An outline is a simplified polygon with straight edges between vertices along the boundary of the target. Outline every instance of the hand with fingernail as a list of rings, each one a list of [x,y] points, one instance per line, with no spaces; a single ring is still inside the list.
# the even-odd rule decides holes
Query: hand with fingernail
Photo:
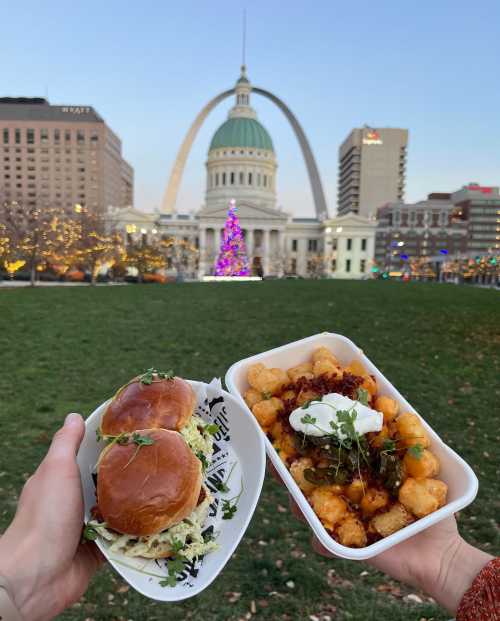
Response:
[[[84,434],[85,427],[82,417],[77,414],[68,414],[63,427],[57,431],[46,456],[23,488],[14,520],[0,539],[0,579],[7,588],[10,596],[24,619],[31,621],[48,621],[79,599],[85,591],[91,578],[103,561],[101,555],[93,543],[80,543],[84,511],[80,475],[76,460],[76,456]]]

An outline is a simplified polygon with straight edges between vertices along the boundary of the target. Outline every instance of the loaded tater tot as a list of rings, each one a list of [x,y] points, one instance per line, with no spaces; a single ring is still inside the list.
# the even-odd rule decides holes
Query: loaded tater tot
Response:
[[[259,362],[248,368],[248,389],[244,394],[245,401],[312,508],[332,537],[341,544],[350,547],[363,547],[392,534],[443,506],[446,502],[447,484],[437,479],[441,464],[431,448],[430,437],[418,415],[400,410],[400,404],[392,397],[378,393],[377,382],[360,360],[354,359],[344,365],[327,347],[319,347],[313,351],[309,360],[288,369],[267,368]]]

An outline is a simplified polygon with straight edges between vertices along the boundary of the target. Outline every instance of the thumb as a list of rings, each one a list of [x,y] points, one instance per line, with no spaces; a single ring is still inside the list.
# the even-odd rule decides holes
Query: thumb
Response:
[[[47,457],[54,459],[67,459],[74,460],[78,451],[80,445],[84,436],[85,428],[84,422],[81,416],[75,413],[69,413],[66,418],[64,425],[56,433],[53,438]]]

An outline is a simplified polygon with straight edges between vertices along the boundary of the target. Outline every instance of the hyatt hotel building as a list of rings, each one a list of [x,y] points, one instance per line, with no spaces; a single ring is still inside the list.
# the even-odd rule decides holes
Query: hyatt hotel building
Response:
[[[90,210],[102,212],[110,206],[117,207],[133,206],[133,193],[134,181],[133,168],[123,159],[121,141],[92,107],[51,105],[45,98],[0,98],[0,200],[14,201],[31,206],[52,206],[70,208],[77,204],[84,206]]]

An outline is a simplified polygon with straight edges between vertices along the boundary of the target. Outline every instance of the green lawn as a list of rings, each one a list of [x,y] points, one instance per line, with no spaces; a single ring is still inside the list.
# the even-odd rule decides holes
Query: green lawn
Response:
[[[19,489],[46,451],[51,436],[69,410],[87,414],[134,374],[148,367],[172,368],[181,376],[204,380],[223,375],[231,363],[244,357],[324,330],[340,332],[355,341],[451,446],[473,466],[480,480],[479,498],[459,518],[461,531],[470,541],[491,552],[499,552],[499,537],[494,517],[499,515],[499,474],[495,461],[499,437],[498,404],[500,400],[500,295],[497,291],[433,284],[405,284],[389,282],[280,281],[246,284],[206,284],[81,288],[0,289],[0,414],[1,418],[0,467],[1,528],[5,527],[13,514]],[[268,479],[247,535],[221,576],[198,598],[176,605],[159,605],[128,589],[112,571],[102,570],[83,600],[59,618],[64,620],[149,621],[165,619],[239,620],[253,609],[255,619],[301,621],[313,615],[322,620],[446,620],[450,617],[426,599],[420,604],[403,599],[411,590],[401,587],[364,565],[346,561],[328,561],[311,553],[308,529],[289,516],[285,491]]]

